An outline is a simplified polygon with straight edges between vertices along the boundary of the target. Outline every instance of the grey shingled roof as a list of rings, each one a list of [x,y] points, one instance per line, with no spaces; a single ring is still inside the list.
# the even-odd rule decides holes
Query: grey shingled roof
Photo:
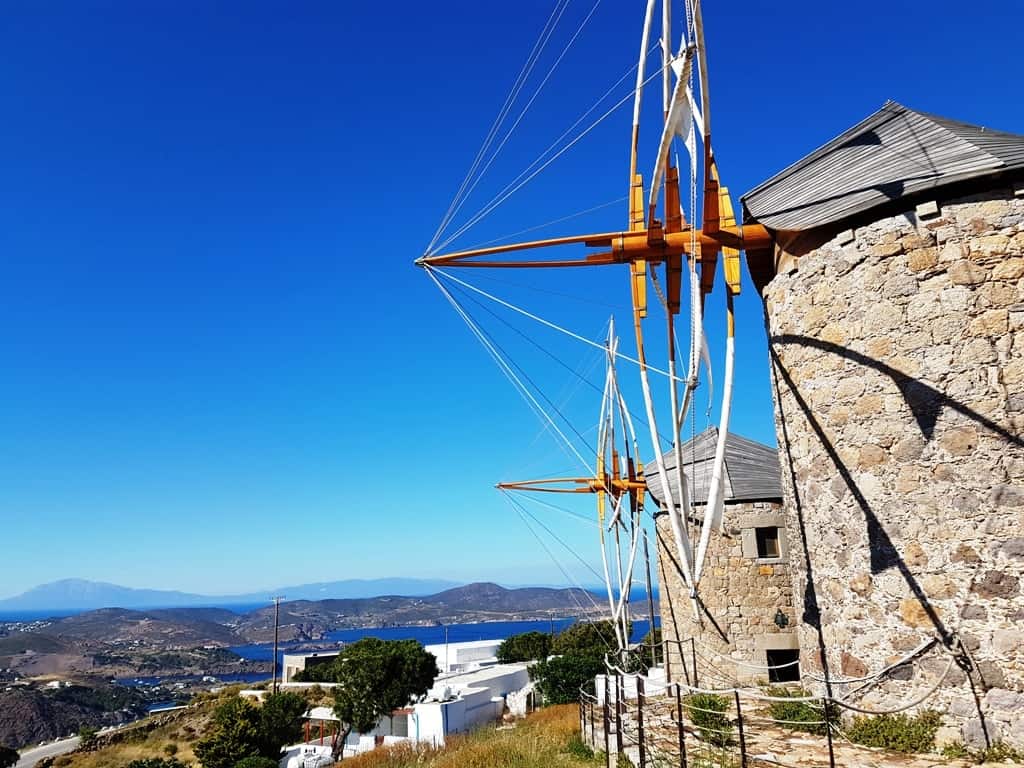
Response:
[[[729,432],[726,441],[725,468],[725,502],[782,499],[782,493],[777,449]],[[707,499],[718,432],[717,427],[711,427],[681,446],[684,469],[693,503],[704,504]],[[656,466],[647,466],[645,472],[648,490],[660,504],[662,494],[660,477]],[[677,495],[678,487],[675,478],[675,460],[673,450],[662,455],[673,495]]]
[[[941,185],[1024,168],[1024,136],[996,131],[911,110],[890,100],[876,113],[741,197],[748,218],[776,230],[805,230],[837,221],[888,202]]]

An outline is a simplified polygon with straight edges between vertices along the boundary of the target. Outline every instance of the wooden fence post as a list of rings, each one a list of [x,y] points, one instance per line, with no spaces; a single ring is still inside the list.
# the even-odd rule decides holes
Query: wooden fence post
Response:
[[[687,768],[687,760],[685,742],[685,727],[683,717],[681,687],[677,682],[676,687],[676,707],[679,751],[680,755],[680,764],[681,768]]]
[[[636,682],[637,688],[637,709],[639,761],[639,768],[646,768],[646,755],[644,731],[644,707],[645,705],[644,682],[642,677],[638,673]]]
[[[744,728],[740,700],[738,691],[734,690],[734,694],[737,711],[737,716],[742,768],[747,768],[747,760]]]
[[[623,686],[621,674],[616,673],[615,698],[616,745],[617,747],[617,754],[622,754],[623,749],[622,726],[622,709],[623,703],[622,698]]]
[[[610,745],[610,732],[609,703],[610,699],[609,686],[609,678],[606,674],[604,677],[604,692],[603,715],[604,741],[606,760],[606,768],[611,768]]]

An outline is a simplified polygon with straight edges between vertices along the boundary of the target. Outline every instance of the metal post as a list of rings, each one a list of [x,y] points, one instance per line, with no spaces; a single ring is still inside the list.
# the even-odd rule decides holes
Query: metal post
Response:
[[[279,610],[280,602],[284,596],[275,596],[271,598],[275,605],[274,624],[273,668],[273,677],[272,688],[275,695],[278,691],[278,656],[279,634]]]
[[[742,768],[747,768],[747,761],[745,739],[742,714],[738,690],[734,692],[735,702],[737,710],[737,717],[741,757],[741,764]]]
[[[622,754],[623,749],[622,728],[622,697],[623,687],[621,674],[616,673],[615,693],[615,710],[616,738],[617,754]]]
[[[833,740],[831,731],[830,712],[830,706],[831,700],[827,695],[824,699],[823,706],[826,733],[829,756],[829,764],[830,768],[835,768],[836,765],[833,748]]]
[[[685,727],[683,717],[681,687],[677,682],[676,687],[676,707],[679,751],[680,755],[680,764],[681,768],[687,768],[687,762],[685,742]]]
[[[637,721],[639,749],[639,768],[646,768],[646,755],[644,735],[644,708],[645,702],[643,676],[637,675]]]
[[[646,586],[649,616],[650,623],[649,630],[652,666],[657,666],[657,644],[655,641],[655,617],[653,599],[650,564],[648,546],[648,541],[646,530],[644,530],[644,555],[646,571]]]
[[[610,739],[609,704],[610,700],[609,681],[608,675],[604,675],[604,696],[603,713],[604,743],[606,759],[606,768],[611,768],[610,745]]]
[[[695,637],[691,637],[691,648],[693,671],[694,687],[699,687],[699,680],[697,670],[697,661],[695,645]]]

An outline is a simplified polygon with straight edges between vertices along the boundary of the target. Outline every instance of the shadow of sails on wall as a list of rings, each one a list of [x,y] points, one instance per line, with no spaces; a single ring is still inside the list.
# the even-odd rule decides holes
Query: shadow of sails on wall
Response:
[[[799,633],[805,659],[837,676],[862,676],[885,666],[931,637],[970,650],[970,660],[955,667],[925,705],[947,712],[947,735],[974,743],[1003,738],[1020,746],[1024,740],[1024,537],[1024,153],[1024,138],[914,111],[893,102],[743,197],[745,218],[770,228],[775,247],[746,255],[764,297],[795,593],[803,620]],[[894,705],[937,682],[946,666],[941,643],[929,658],[871,688],[862,705]]]
[[[697,621],[677,564],[672,527],[666,513],[656,515],[661,592],[661,619],[668,655],[668,671],[672,680],[692,680],[695,656],[698,678],[705,682],[762,681],[798,676],[798,649],[789,565],[789,546],[783,509],[777,449],[730,433],[727,438],[724,472],[725,508],[723,529],[711,531],[705,571],[699,589],[701,621]],[[707,500],[718,430],[712,427],[682,446],[683,467],[697,516],[702,516]],[[677,497],[674,453],[670,450],[663,458],[673,497]],[[659,473],[648,470],[648,489],[660,503]],[[691,536],[696,537],[697,521],[691,521]]]

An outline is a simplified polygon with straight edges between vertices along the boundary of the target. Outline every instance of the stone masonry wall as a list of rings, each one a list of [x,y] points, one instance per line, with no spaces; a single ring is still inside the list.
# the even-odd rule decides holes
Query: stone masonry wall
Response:
[[[675,545],[669,518],[664,513],[656,518],[658,545],[661,620],[668,656],[668,670],[671,680],[686,680],[685,668],[692,674],[693,668],[692,649],[688,641],[692,636],[702,644],[696,646],[698,678],[702,684],[716,680],[727,684],[735,680],[767,679],[767,671],[757,668],[766,665],[766,649],[797,648],[797,639],[794,629],[797,617],[793,610],[791,577],[787,564],[786,542],[782,539],[780,558],[756,558],[756,543],[752,553],[753,529],[758,526],[786,525],[781,504],[776,502],[752,502],[726,505],[724,533],[712,532],[705,569],[700,585],[700,595],[705,611],[702,624],[697,624],[689,595],[676,564]],[[788,620],[789,625],[781,629],[773,619],[780,608]],[[733,665],[715,655],[714,651],[752,666]]]
[[[776,424],[789,524],[789,537],[805,670],[821,670],[821,643],[831,676],[864,676],[898,659],[932,636],[965,646],[969,658],[954,666],[936,693],[920,706],[947,712],[940,740],[963,739],[973,744],[1000,739],[1024,748],[1024,400],[1024,199],[1007,188],[982,195],[939,201],[939,214],[918,219],[914,209],[841,234],[799,257],[793,269],[775,276],[764,292],[775,392]],[[936,647],[862,699],[861,706],[883,708],[913,700],[937,682],[951,655]]]

